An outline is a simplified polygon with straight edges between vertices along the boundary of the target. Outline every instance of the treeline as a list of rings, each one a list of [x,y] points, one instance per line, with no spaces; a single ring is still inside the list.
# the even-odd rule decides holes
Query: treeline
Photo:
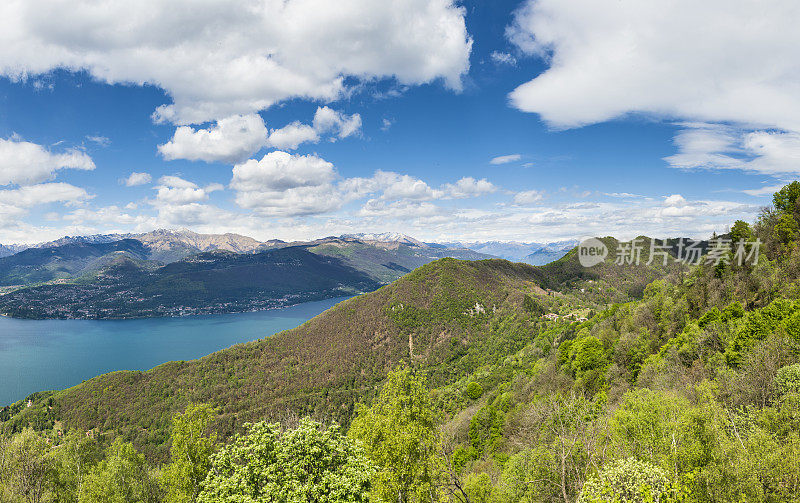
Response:
[[[468,445],[458,445],[451,420],[443,425],[424,375],[402,365],[391,374],[370,407],[360,406],[348,432],[335,423],[324,425],[306,418],[284,425],[261,422],[245,425],[246,431],[222,445],[209,430],[216,414],[209,405],[193,404],[172,418],[170,462],[151,466],[133,446],[118,439],[110,444],[78,431],[54,436],[26,430],[0,441],[0,496],[4,502],[143,502],[394,502],[643,501],[794,501],[800,489],[800,363],[779,368],[774,380],[774,404],[758,409],[728,409],[715,397],[720,392],[712,382],[702,382],[691,400],[679,393],[642,388],[626,392],[613,409],[604,391],[591,397],[575,392],[545,394],[523,402],[520,386],[482,402],[483,388],[473,380],[464,390],[467,399],[484,405],[469,419]]]

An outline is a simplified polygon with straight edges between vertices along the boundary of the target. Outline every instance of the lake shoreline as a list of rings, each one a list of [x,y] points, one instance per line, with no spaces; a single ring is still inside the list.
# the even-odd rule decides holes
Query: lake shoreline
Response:
[[[83,319],[63,319],[33,320],[2,316],[0,322],[0,404],[12,404],[37,391],[65,389],[98,375],[119,370],[146,370],[169,361],[191,360],[202,357],[233,345],[262,339],[296,327],[352,296],[341,296],[272,309],[233,313],[109,320]]]

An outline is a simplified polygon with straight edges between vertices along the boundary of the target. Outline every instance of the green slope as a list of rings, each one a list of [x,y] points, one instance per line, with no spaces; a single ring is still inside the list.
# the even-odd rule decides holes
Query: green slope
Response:
[[[501,260],[469,261],[443,259],[421,267],[392,284],[344,302],[295,329],[265,339],[229,348],[196,361],[168,363],[145,372],[117,372],[93,378],[75,387],[52,394],[7,422],[5,428],[18,428],[29,423],[45,427],[53,421],[86,430],[95,428],[124,435],[152,456],[163,459],[169,415],[192,401],[211,402],[221,409],[217,428],[224,438],[246,421],[264,417],[280,418],[290,414],[306,414],[347,423],[355,403],[369,396],[391,367],[401,359],[409,359],[430,371],[434,383],[445,384],[472,372],[475,368],[494,363],[530,343],[546,323],[525,307],[525,296],[536,298],[543,308],[570,311],[575,300],[567,296],[548,296],[538,283],[568,280],[564,265],[541,268]]]

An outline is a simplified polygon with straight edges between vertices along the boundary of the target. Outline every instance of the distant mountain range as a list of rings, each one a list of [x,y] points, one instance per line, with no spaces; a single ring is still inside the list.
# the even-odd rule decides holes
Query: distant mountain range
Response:
[[[34,248],[38,249],[49,248],[78,244],[103,244],[128,239],[138,240],[149,249],[151,259],[167,263],[175,261],[198,253],[216,250],[223,250],[239,253],[250,253],[277,243],[285,243],[280,241],[261,242],[252,238],[236,234],[201,234],[188,230],[171,230],[159,229],[147,233],[133,234],[101,234],[85,236],[67,236],[53,241],[30,245],[0,245],[0,257],[9,256],[24,250]]]
[[[449,247],[465,248],[481,253],[495,256],[516,262],[522,262],[534,265],[544,265],[559,259],[580,243],[576,240],[566,240],[552,243],[536,243],[491,241],[483,242],[447,242],[442,244]]]
[[[557,260],[578,244],[578,240],[569,240],[547,243],[504,241],[469,242],[455,241],[438,243],[422,241],[400,233],[355,233],[309,241],[300,241],[288,242],[275,239],[262,242],[250,237],[232,233],[220,234],[202,234],[187,230],[173,230],[159,229],[147,233],[103,234],[84,236],[67,236],[53,241],[30,245],[16,244],[4,245],[0,244],[0,259],[30,248],[49,248],[73,244],[100,244],[129,239],[140,241],[150,250],[150,259],[166,263],[174,262],[195,254],[209,251],[222,250],[238,253],[252,253],[279,247],[314,244],[327,240],[338,239],[363,242],[384,247],[404,245],[421,249],[468,249],[481,254],[534,265],[541,265]]]
[[[159,230],[143,234],[107,235],[68,237],[30,247],[0,259],[0,313],[23,318],[120,318],[237,312],[283,306],[313,300],[374,290],[429,262],[445,257],[473,260],[494,257],[468,249],[434,246],[400,235],[357,235],[325,238],[306,242],[260,241],[236,234],[210,235],[184,231]]]

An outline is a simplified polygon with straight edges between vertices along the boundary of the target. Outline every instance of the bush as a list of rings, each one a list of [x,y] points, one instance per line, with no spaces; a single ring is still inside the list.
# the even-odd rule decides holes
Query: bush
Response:
[[[800,392],[800,363],[796,363],[796,364],[785,366],[779,369],[775,377],[775,381],[778,392],[781,395],[794,392]]]
[[[657,503],[665,501],[670,488],[669,480],[663,470],[651,464],[639,461],[634,458],[629,458],[611,462],[598,474],[591,476],[584,484],[578,503],[590,503],[613,502],[622,503],[647,502]]]
[[[724,308],[722,312],[722,317],[723,321],[731,320],[740,318],[744,316],[745,312],[743,307],[741,303],[737,301],[734,301]]]
[[[374,470],[361,448],[342,433],[338,425],[334,423],[326,429],[316,422],[304,417],[296,429],[282,432],[279,425],[262,422],[246,425],[247,433],[237,437],[212,457],[212,469],[203,483],[203,488],[197,501],[201,503],[267,502],[276,501],[309,502],[364,502],[369,500],[370,479]]]
[[[479,383],[473,381],[468,384],[465,390],[465,393],[470,399],[475,400],[479,399],[482,396],[484,391],[482,387]]]

